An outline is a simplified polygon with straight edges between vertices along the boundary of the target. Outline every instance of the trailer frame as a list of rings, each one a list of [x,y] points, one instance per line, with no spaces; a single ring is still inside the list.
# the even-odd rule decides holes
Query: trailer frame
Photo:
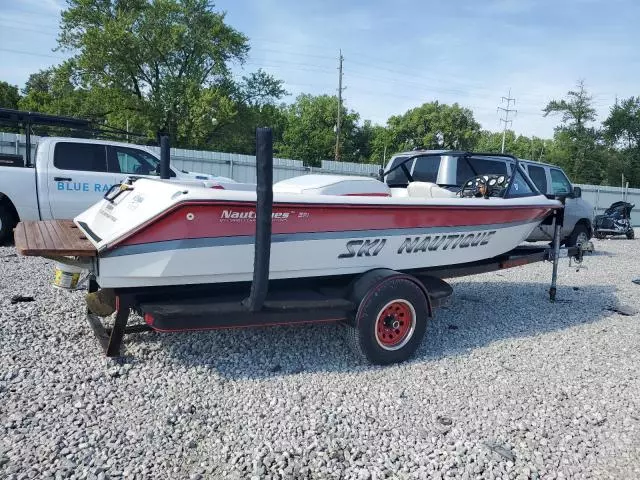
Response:
[[[356,304],[344,298],[347,289],[336,289],[333,294],[327,293],[325,299],[301,300],[300,295],[311,290],[307,288],[287,290],[286,284],[277,290],[286,294],[278,300],[270,300],[267,296],[261,310],[249,313],[240,302],[235,302],[236,308],[230,308],[230,302],[225,302],[225,297],[214,298],[208,297],[214,286],[200,287],[208,293],[194,294],[190,300],[197,299],[197,304],[186,305],[181,310],[188,316],[193,314],[195,310],[203,310],[212,314],[205,328],[154,328],[151,324],[154,315],[150,312],[160,299],[166,299],[167,289],[150,288],[116,289],[117,303],[113,323],[107,326],[100,317],[86,310],[86,318],[107,357],[119,357],[125,335],[151,331],[169,332],[237,328],[278,325],[290,325],[306,323],[349,322],[357,308]],[[520,246],[505,254],[486,260],[451,266],[404,272],[399,272],[417,279],[428,293],[431,312],[449,302],[452,290],[446,279],[456,278],[508,269],[545,261],[557,263],[558,259],[570,257],[581,263],[584,251],[580,246],[557,249],[557,259],[553,246]],[[140,314],[146,323],[129,324],[132,311]],[[98,290],[98,284],[90,277],[87,291],[94,292]],[[554,282],[549,291],[551,301],[555,301],[556,287]],[[233,287],[238,299],[247,286]],[[242,316],[238,322],[228,322],[229,315]],[[344,287],[356,280],[359,275],[344,280]],[[180,301],[168,304],[180,307]],[[180,296],[180,292],[175,292],[173,296]],[[216,315],[220,316],[216,322]]]

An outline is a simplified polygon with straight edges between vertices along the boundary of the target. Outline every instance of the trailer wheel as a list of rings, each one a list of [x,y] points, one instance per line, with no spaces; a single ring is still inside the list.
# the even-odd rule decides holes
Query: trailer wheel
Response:
[[[371,363],[383,365],[401,362],[411,357],[423,340],[430,311],[426,294],[418,285],[407,276],[396,274],[374,283],[361,298],[353,323],[346,328],[347,337],[354,352]]]

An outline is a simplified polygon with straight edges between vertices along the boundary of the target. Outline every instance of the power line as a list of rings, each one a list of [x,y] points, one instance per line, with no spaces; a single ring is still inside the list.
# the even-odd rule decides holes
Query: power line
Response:
[[[497,108],[505,113],[504,118],[500,117],[500,122],[504,122],[504,127],[503,131],[501,152],[504,153],[505,141],[507,126],[512,124],[512,120],[509,120],[509,113],[513,112],[517,112],[517,110],[509,108],[512,100],[515,106],[515,98],[511,98],[511,89],[509,89],[508,97],[501,97],[501,103],[505,101],[508,103],[506,108],[499,106]]]
[[[18,54],[36,56],[52,58],[60,59],[64,60],[67,58],[48,54],[44,54],[14,49],[6,48],[0,48],[0,52],[1,51]]]
[[[340,143],[341,121],[342,99],[342,93],[343,89],[342,85],[343,71],[343,62],[344,58],[340,48],[338,71],[339,69],[338,94],[338,108],[336,130],[336,137],[335,158],[336,162],[340,160]]]

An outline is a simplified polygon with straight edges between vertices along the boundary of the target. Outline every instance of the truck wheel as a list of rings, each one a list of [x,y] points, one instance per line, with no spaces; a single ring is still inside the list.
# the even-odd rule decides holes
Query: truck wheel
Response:
[[[413,355],[424,337],[429,311],[428,301],[424,291],[413,281],[399,274],[385,278],[373,284],[360,301],[353,324],[347,326],[346,332],[349,343],[356,354],[374,364],[385,365],[404,361]]]
[[[13,228],[15,227],[15,218],[12,210],[5,205],[0,204],[0,245],[2,245],[9,241],[11,237]]]
[[[590,239],[588,230],[586,226],[582,224],[577,224],[574,228],[573,232],[571,234],[568,238],[566,242],[566,247],[575,247],[580,243],[584,244]]]

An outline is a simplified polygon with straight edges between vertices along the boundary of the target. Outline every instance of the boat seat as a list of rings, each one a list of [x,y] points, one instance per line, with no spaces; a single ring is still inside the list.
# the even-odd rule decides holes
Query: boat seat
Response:
[[[452,198],[457,196],[454,192],[438,186],[437,184],[429,182],[421,182],[416,181],[408,183],[407,192],[408,197],[427,198]]]

